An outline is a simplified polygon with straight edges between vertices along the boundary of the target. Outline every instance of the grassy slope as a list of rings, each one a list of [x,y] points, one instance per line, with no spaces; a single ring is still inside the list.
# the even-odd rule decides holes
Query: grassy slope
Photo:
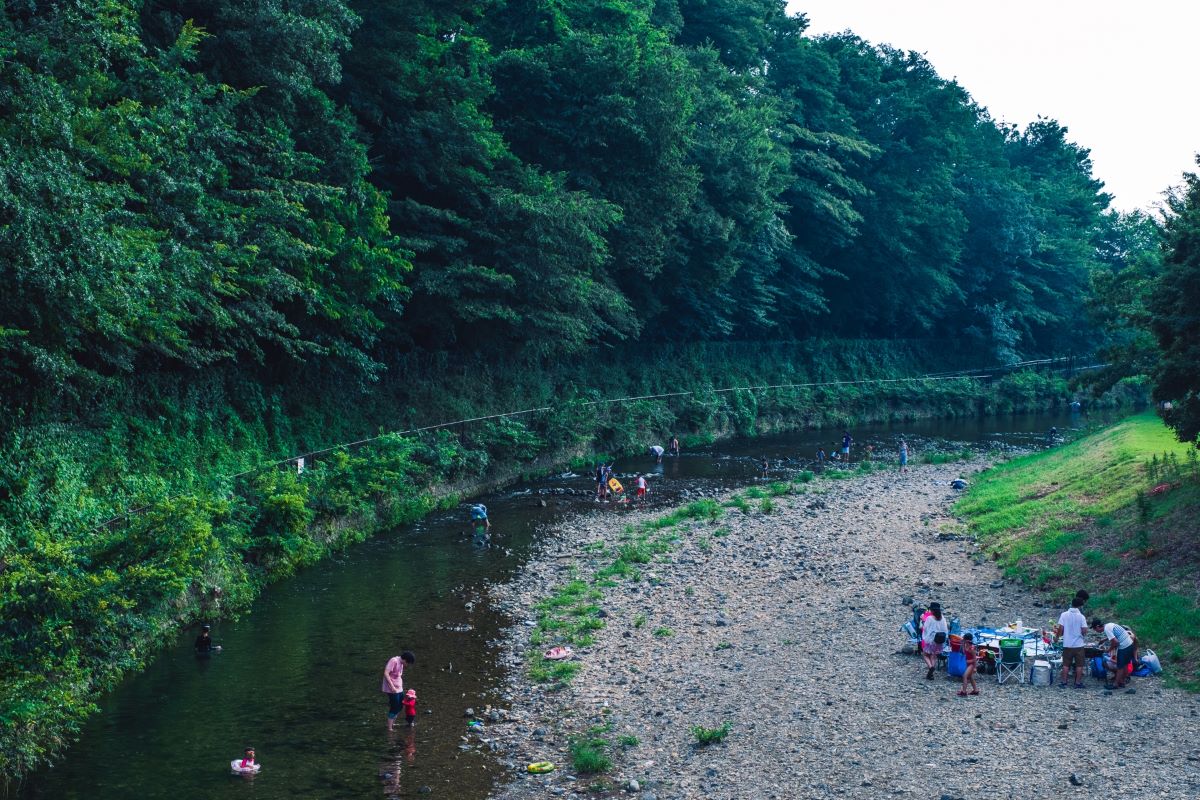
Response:
[[[1015,459],[985,472],[955,510],[968,519],[976,538],[1009,575],[1035,584],[1064,602],[1080,587],[1091,591],[1090,611],[1131,625],[1142,640],[1162,657],[1170,677],[1191,688],[1200,690],[1200,582],[1197,578],[1200,555],[1200,475],[1187,450],[1153,414],[1142,414],[1059,448]],[[1150,458],[1163,459],[1163,453],[1173,453],[1178,468],[1166,474],[1150,475]],[[1173,487],[1163,494],[1149,495],[1150,488],[1165,481]]]

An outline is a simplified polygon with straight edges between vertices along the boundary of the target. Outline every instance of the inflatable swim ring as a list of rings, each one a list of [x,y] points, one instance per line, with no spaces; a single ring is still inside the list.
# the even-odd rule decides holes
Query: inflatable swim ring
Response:
[[[550,772],[554,770],[556,766],[552,763],[547,761],[541,761],[528,764],[527,769],[528,772],[534,774],[542,774]]]
[[[544,658],[551,660],[559,660],[567,658],[571,656],[573,651],[570,647],[555,646],[544,652]]]
[[[242,759],[234,759],[231,763],[231,769],[234,773],[241,774],[256,774],[261,768],[261,764],[255,763],[252,765],[246,767],[242,767],[241,764]]]

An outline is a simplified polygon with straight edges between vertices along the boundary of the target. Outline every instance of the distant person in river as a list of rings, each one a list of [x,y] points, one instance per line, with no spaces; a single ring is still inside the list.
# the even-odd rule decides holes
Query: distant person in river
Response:
[[[827,456],[826,451],[822,448],[818,448],[816,455],[816,461],[819,466],[823,466],[827,460]]]
[[[255,765],[255,749],[252,747],[247,747],[244,751],[244,757],[239,763],[239,768],[244,770],[247,769],[252,769]]]
[[[766,480],[769,477],[770,463],[768,458],[764,455],[761,460],[761,477]]]
[[[662,463],[663,457],[665,451],[663,447],[658,445],[649,446],[649,452],[656,457],[656,463]]]
[[[486,506],[482,504],[476,504],[471,506],[471,518],[474,536],[478,540],[486,540],[490,534],[490,523]]]
[[[415,663],[415,655],[410,651],[403,651],[400,655],[392,658],[386,663],[381,689],[388,697],[389,705],[387,716],[387,730],[393,730],[396,717],[403,711],[403,699],[404,695],[403,676],[405,667]]]
[[[844,430],[841,445],[841,450],[842,460],[846,461],[850,461],[850,450],[853,440],[848,430]]]
[[[906,473],[909,454],[909,449],[906,440],[901,439],[899,447],[899,461],[901,473]]]
[[[221,646],[215,643],[211,637],[211,626],[207,624],[202,625],[200,633],[195,640],[194,645],[194,649],[197,654],[207,655],[213,652],[221,652]]]
[[[1047,434],[1047,444],[1051,445],[1055,444],[1058,438],[1058,432],[1056,426],[1052,426],[1049,430]]]
[[[670,439],[668,450],[672,456],[677,457],[680,455],[680,444],[679,440],[675,435]]]
[[[597,500],[600,501],[607,499],[606,468],[602,461],[596,465],[595,473]]]

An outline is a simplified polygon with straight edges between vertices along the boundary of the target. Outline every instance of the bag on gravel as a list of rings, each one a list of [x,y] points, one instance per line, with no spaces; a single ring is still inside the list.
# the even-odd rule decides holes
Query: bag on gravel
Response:
[[[1157,655],[1151,649],[1144,649],[1141,654],[1141,659],[1142,665],[1149,668],[1152,674],[1158,674],[1162,672],[1161,664]]]
[[[952,652],[948,654],[946,664],[947,674],[952,677],[961,677],[965,674],[966,668],[966,656],[961,652]]]

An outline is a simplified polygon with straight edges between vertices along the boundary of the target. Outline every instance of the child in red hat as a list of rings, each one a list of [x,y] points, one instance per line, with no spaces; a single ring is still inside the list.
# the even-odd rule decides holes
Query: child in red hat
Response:
[[[408,726],[415,727],[417,695],[414,689],[409,689],[405,694],[402,703]]]

